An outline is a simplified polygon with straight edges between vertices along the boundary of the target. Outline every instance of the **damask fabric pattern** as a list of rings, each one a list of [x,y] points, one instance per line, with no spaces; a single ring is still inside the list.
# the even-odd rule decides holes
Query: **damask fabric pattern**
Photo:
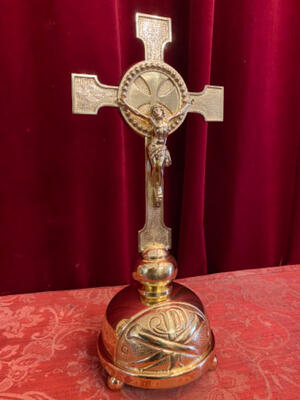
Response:
[[[105,375],[99,363],[96,353],[96,340],[105,308],[112,296],[118,291],[117,287],[98,288],[8,296],[0,298],[0,400],[94,400],[98,399],[147,400],[190,399],[213,400],[292,400],[300,398],[300,265],[226,273],[185,279],[181,281],[199,294],[206,308],[216,339],[219,364],[217,369],[193,383],[177,389],[152,391],[125,386],[120,393],[110,392],[105,385]]]

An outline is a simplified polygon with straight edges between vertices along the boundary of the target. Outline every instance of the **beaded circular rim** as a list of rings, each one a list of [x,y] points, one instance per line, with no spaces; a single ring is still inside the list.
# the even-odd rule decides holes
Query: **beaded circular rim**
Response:
[[[118,98],[126,102],[130,87],[139,76],[146,72],[158,72],[167,76],[179,93],[179,108],[184,106],[188,101],[188,91],[185,83],[183,79],[177,71],[166,63],[151,61],[143,61],[136,64],[125,73],[119,85]],[[150,136],[153,129],[152,125],[148,123],[141,118],[136,116],[133,112],[121,106],[120,110],[127,123],[138,133],[144,136]],[[170,124],[170,134],[176,130],[183,122],[186,116],[186,112],[173,120]]]

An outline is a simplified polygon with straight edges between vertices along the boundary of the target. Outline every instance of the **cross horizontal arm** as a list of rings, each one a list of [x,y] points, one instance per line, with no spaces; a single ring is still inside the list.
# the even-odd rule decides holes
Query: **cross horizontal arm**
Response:
[[[200,113],[204,117],[205,121],[223,121],[223,113],[224,91],[224,87],[220,86],[215,86],[205,85],[203,92],[194,93],[190,92],[189,95],[191,99],[192,103],[188,111]]]
[[[107,106],[113,106],[118,107],[117,100],[118,87],[112,86],[108,86],[100,83],[96,75],[82,74],[72,74],[72,109],[73,113],[80,114],[97,114],[100,107]]]

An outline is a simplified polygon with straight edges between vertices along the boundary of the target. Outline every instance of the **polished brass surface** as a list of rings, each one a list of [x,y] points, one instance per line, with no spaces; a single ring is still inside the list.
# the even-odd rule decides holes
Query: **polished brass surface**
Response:
[[[177,274],[177,264],[175,259],[171,256],[167,250],[161,247],[152,247],[145,250],[137,261],[135,270],[133,273],[133,278],[141,284],[140,288],[138,289],[141,296],[141,299],[144,303],[149,305],[155,303],[167,300],[172,290],[171,283]]]
[[[102,364],[109,374],[107,384],[113,390],[119,390],[124,383],[145,388],[167,388],[182,385],[192,381],[217,365],[213,335],[201,301],[193,292],[181,285],[172,283],[177,273],[176,261],[168,252],[171,246],[171,229],[164,225],[164,169],[172,164],[171,156],[167,147],[167,139],[183,122],[188,112],[201,113],[206,121],[223,121],[223,86],[205,86],[203,91],[198,93],[189,92],[184,81],[177,71],[163,61],[165,45],[172,40],[170,18],[160,17],[136,13],[136,36],[143,41],[145,49],[145,60],[133,65],[124,75],[118,87],[103,85],[95,75],[81,74],[72,74],[72,91],[73,113],[84,114],[96,114],[102,106],[117,106],[125,120],[145,141],[145,181],[146,219],[144,227],[139,231],[138,238],[140,256],[136,263],[133,274],[136,284],[126,287],[112,299],[107,309],[98,343],[98,353]]]
[[[109,376],[107,380],[107,384],[110,389],[114,391],[118,391],[122,388],[123,384],[123,382],[119,380],[112,376]]]

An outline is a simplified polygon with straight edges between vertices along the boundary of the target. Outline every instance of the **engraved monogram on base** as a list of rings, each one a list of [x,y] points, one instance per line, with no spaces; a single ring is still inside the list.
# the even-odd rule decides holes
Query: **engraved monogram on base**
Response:
[[[208,321],[204,313],[197,309],[197,308],[185,303],[175,302],[170,303],[166,302],[158,306],[154,306],[148,308],[125,323],[118,332],[119,336],[115,356],[115,364],[131,373],[142,373],[145,377],[169,375],[179,373],[182,369],[186,372],[189,368],[193,368],[200,363],[210,350],[211,340],[211,335]]]

